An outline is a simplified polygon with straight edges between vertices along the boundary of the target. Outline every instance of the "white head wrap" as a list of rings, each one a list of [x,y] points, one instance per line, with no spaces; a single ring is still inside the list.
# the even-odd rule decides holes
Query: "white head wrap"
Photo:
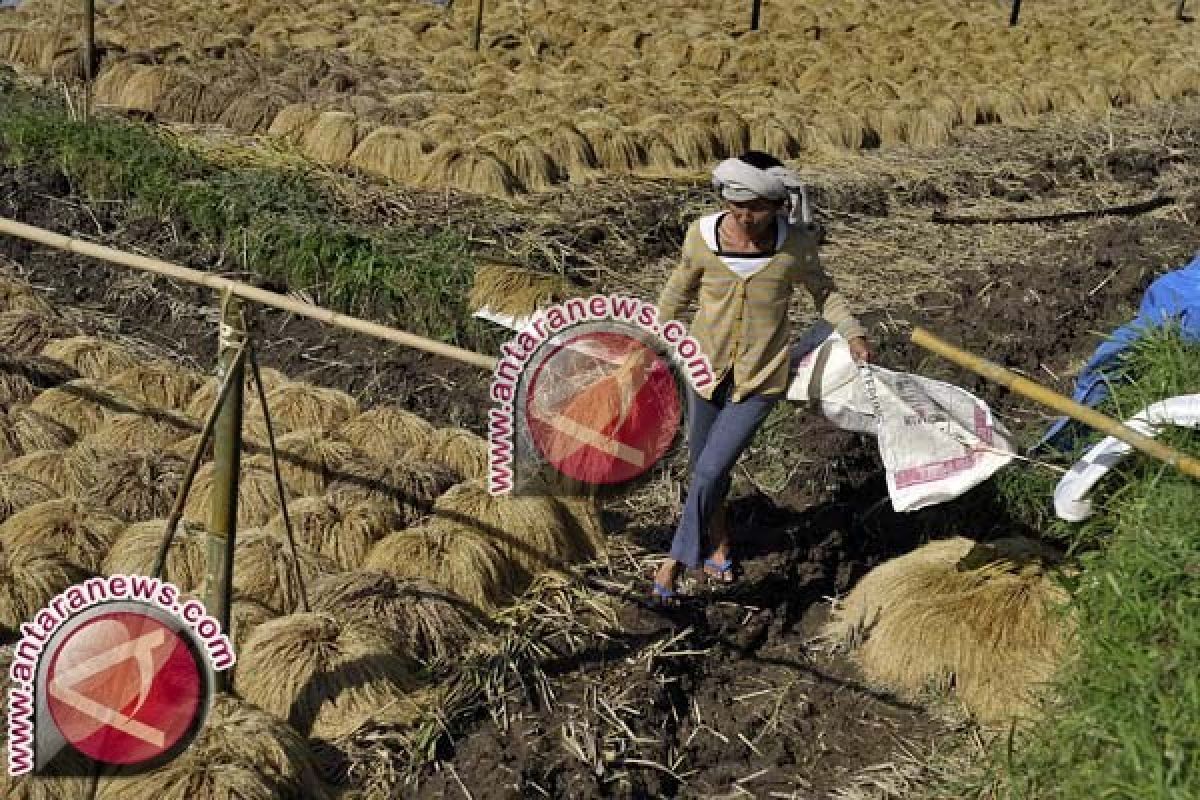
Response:
[[[811,216],[806,189],[795,172],[783,166],[760,169],[738,158],[729,158],[719,164],[713,171],[713,184],[723,198],[735,202],[745,202],[758,198],[781,201],[791,200],[789,223],[794,224],[802,221],[806,224],[811,224]]]

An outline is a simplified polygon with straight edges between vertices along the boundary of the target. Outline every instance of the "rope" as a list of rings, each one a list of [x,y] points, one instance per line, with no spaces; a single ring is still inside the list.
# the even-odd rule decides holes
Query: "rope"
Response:
[[[253,346],[249,348],[249,359],[257,396],[265,421],[274,477],[287,539],[292,556],[294,577],[300,593],[303,612],[310,611],[307,589],[303,578],[298,552],[287,506],[286,493],[281,473],[271,419],[261,374]]]

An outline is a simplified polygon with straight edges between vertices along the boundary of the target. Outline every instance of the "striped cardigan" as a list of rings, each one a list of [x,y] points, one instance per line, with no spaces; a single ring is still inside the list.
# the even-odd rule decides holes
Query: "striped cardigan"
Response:
[[[795,286],[803,283],[825,320],[847,339],[867,333],[851,313],[848,305],[818,260],[816,232],[803,226],[792,226],[782,246],[766,265],[744,278],[737,275],[706,245],[697,221],[690,226],[684,241],[681,260],[668,279],[658,299],[659,321],[664,324],[675,317],[699,293],[698,309],[689,330],[711,362],[714,380],[698,393],[707,399],[731,369],[734,381],[732,399],[737,402],[753,394],[768,396],[783,395],[788,384],[790,331],[788,313]]]

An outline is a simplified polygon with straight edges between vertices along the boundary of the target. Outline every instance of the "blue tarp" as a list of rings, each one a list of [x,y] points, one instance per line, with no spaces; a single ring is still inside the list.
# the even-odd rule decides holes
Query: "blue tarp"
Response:
[[[1114,331],[1107,340],[1098,347],[1077,379],[1073,400],[1089,406],[1096,406],[1109,395],[1109,382],[1117,379],[1114,368],[1118,366],[1118,357],[1148,330],[1174,322],[1180,326],[1185,339],[1200,340],[1200,252],[1191,262],[1182,268],[1168,273],[1155,280],[1145,292],[1138,314],[1133,320]],[[1073,432],[1068,419],[1064,418],[1055,423],[1034,449],[1048,445],[1065,449],[1069,448]]]

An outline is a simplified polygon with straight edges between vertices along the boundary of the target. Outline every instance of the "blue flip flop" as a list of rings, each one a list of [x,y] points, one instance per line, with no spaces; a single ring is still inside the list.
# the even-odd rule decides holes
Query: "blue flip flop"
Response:
[[[713,559],[709,558],[704,560],[705,575],[712,580],[720,583],[727,584],[733,583],[734,576],[733,572],[734,568],[734,560],[728,559],[722,564],[718,564]]]
[[[673,606],[677,604],[679,600],[679,596],[677,592],[655,580],[653,583],[652,596],[655,602],[662,606]]]

